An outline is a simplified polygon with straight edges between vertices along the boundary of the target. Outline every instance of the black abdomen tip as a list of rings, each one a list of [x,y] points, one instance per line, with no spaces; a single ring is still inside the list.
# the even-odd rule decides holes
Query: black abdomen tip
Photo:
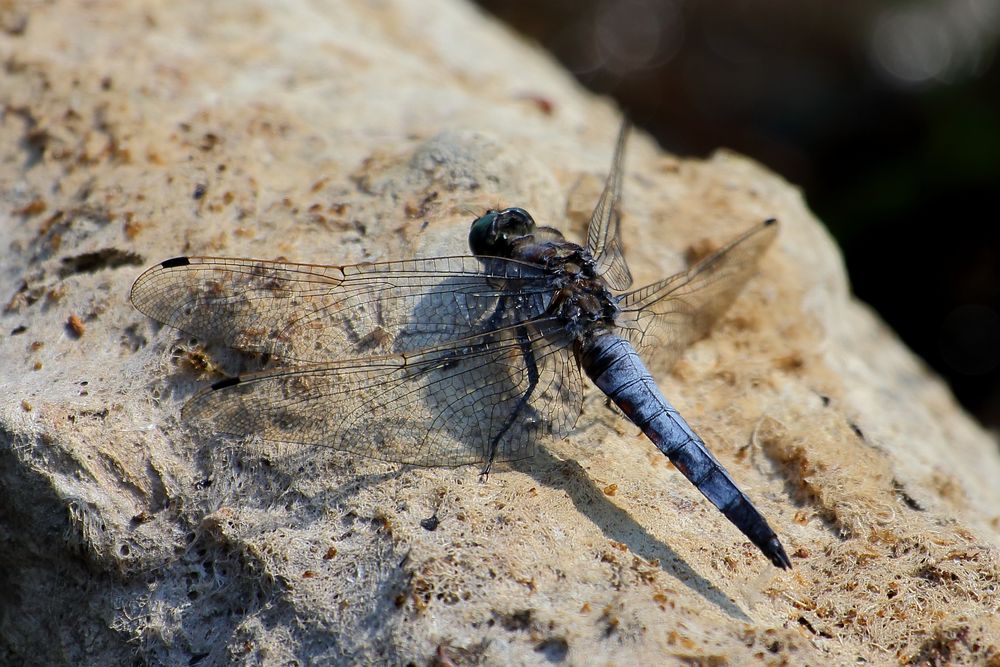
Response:
[[[788,556],[778,538],[774,535],[767,543],[767,549],[764,550],[774,565],[782,569],[788,570],[792,569],[792,564]]]

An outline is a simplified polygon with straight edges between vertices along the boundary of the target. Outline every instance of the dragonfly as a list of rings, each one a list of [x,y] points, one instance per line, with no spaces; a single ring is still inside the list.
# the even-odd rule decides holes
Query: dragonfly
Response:
[[[775,531],[660,390],[638,353],[649,354],[668,367],[725,312],[752,275],[779,228],[773,218],[760,223],[684,271],[636,290],[624,255],[620,229],[624,150],[629,127],[626,121],[619,131],[610,173],[590,219],[585,247],[568,241],[555,228],[538,225],[524,208],[489,209],[470,224],[470,254],[335,266],[225,257],[175,257],[146,270],[131,287],[131,303],[146,316],[201,340],[270,361],[263,370],[224,378],[198,391],[181,409],[182,419],[227,435],[335,449],[372,459],[421,466],[480,465],[484,477],[495,463],[531,457],[540,441],[569,436],[582,412],[585,374],[620,410],[775,566],[787,570],[792,564]]]

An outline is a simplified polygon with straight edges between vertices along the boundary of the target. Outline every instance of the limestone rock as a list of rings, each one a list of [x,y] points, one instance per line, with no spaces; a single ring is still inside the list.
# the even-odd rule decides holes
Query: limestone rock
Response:
[[[624,244],[639,285],[668,274],[767,216],[781,219],[781,236],[720,326],[659,377],[662,387],[773,524],[793,557],[793,572],[774,568],[592,389],[576,432],[530,461],[500,468],[481,484],[476,468],[412,469],[363,461],[332,452],[236,442],[185,428],[178,415],[184,400],[216,372],[213,352],[143,317],[128,304],[129,286],[144,267],[180,253],[251,256],[333,264],[464,252],[468,223],[478,211],[498,203],[523,207],[579,240],[608,167],[619,114],[581,89],[546,56],[459,1],[134,3],[111,0],[101,3],[7,4],[0,8],[0,222],[2,311],[0,329],[0,663],[290,664],[629,664],[977,662],[1000,661],[1000,460],[996,443],[964,414],[944,388],[850,292],[837,251],[794,188],[745,158],[723,152],[706,161],[675,160],[636,131],[626,157]]]

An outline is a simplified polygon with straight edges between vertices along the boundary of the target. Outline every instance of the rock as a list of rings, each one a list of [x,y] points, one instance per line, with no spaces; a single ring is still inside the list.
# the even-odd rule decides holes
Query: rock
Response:
[[[524,208],[579,240],[608,168],[618,113],[581,89],[550,60],[467,5],[452,1],[356,3],[131,3],[110,1],[100,5],[12,6],[1,10],[0,229],[4,251],[0,394],[0,663],[194,663],[565,664],[995,662],[1000,659],[996,590],[1000,579],[1000,459],[995,441],[964,414],[941,383],[850,293],[838,253],[795,189],[745,158],[721,151],[707,161],[677,160],[635,131],[625,161],[624,244],[639,285],[668,274],[768,216],[781,219],[781,235],[732,309],[669,373],[659,371],[661,386],[769,519],[790,551],[795,569],[785,574],[774,568],[642,437],[592,390],[573,436],[547,445],[534,460],[498,468],[482,483],[475,468],[414,469],[359,460],[333,451],[234,441],[184,427],[179,407],[226,359],[131,309],[128,289],[143,267],[182,253],[248,256],[333,264],[463,252],[470,219],[497,202]]]

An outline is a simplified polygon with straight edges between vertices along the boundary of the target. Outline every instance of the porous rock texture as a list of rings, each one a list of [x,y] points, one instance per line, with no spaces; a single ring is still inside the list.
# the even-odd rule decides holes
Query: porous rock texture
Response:
[[[1000,663],[1000,462],[996,442],[964,414],[944,387],[863,304],[853,301],[837,250],[794,188],[745,158],[722,151],[705,161],[675,159],[635,131],[625,160],[624,243],[638,285],[671,273],[769,215],[781,219],[781,234],[730,313],[670,371],[657,371],[662,387],[770,520],[792,556],[793,571],[776,570],[630,425],[591,389],[575,433],[526,462],[499,467],[482,483],[475,468],[417,469],[363,461],[335,452],[228,440],[181,423],[179,408],[196,387],[217,376],[215,352],[142,316],[128,304],[129,287],[143,267],[178,254],[236,255],[335,264],[464,252],[469,220],[489,205],[519,205],[579,240],[608,167],[619,116],[612,105],[585,92],[544,54],[459,0],[141,2],[0,3],[0,288],[0,664],[731,664]]]

